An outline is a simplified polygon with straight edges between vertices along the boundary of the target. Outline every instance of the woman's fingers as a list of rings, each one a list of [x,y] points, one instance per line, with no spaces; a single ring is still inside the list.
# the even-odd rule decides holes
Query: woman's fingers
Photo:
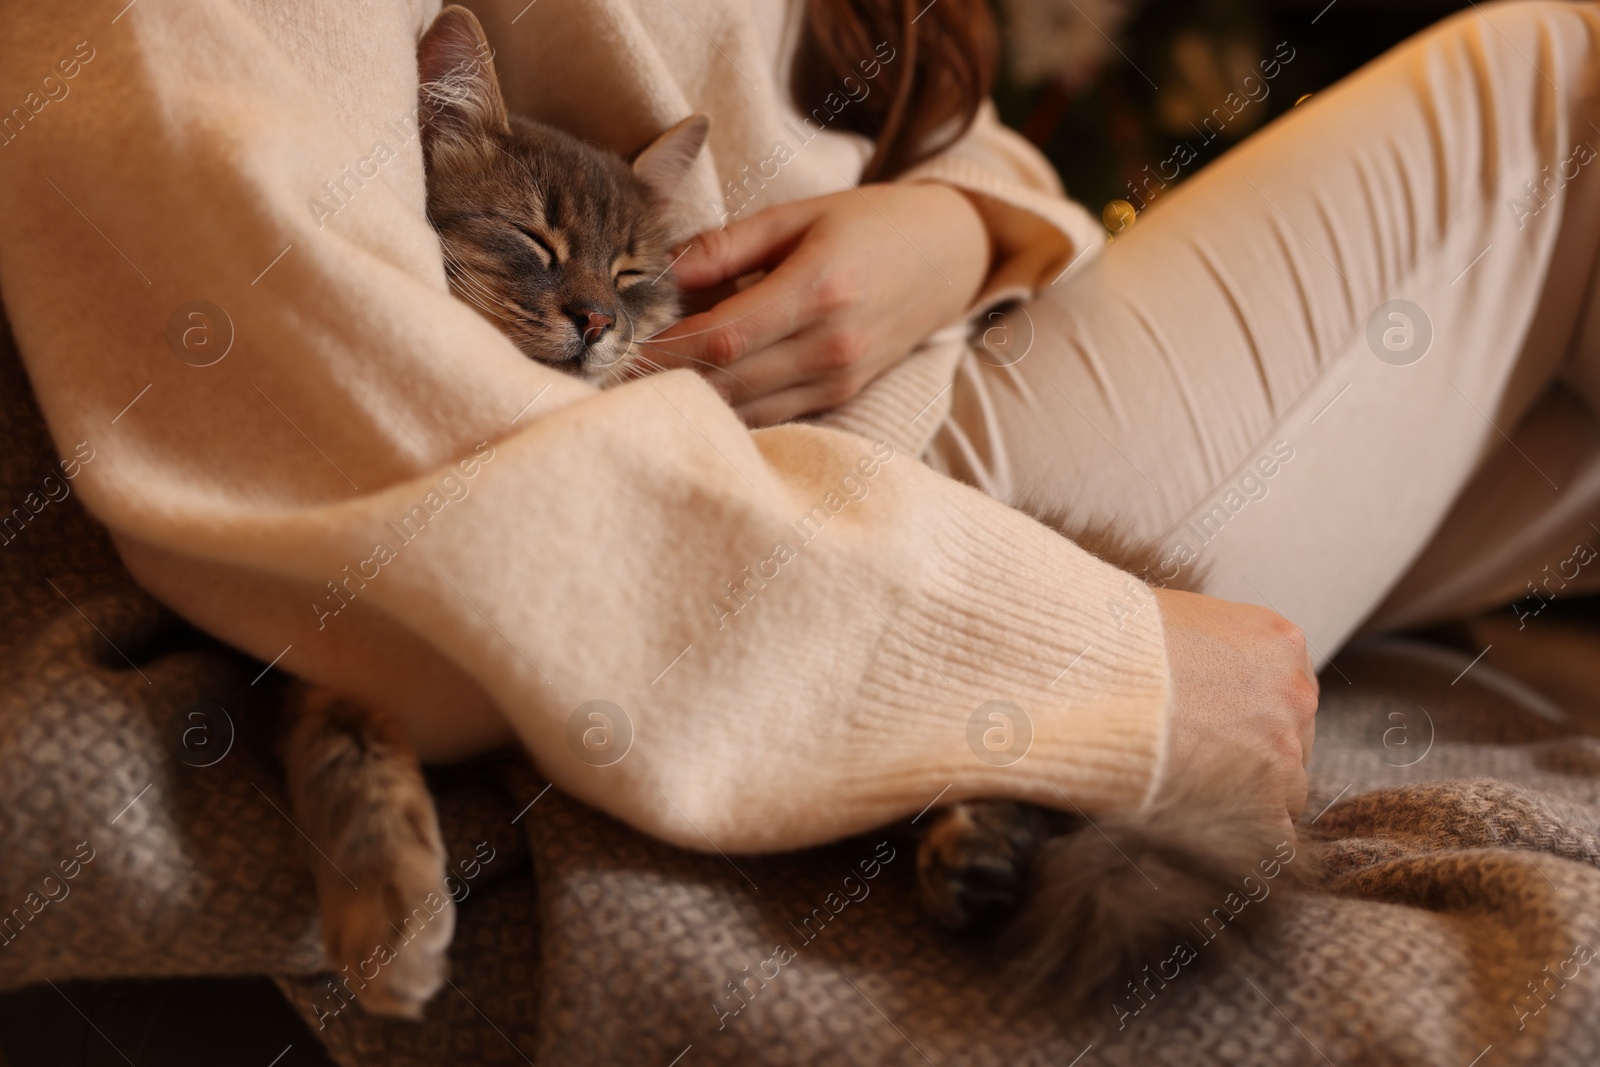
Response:
[[[705,312],[688,317],[649,340],[653,359],[667,367],[689,366],[704,370],[710,367],[729,367],[790,337],[849,302],[851,295],[841,272],[819,268],[803,250],[785,260],[764,278]]]
[[[726,374],[710,373],[708,378],[733,407],[741,407],[768,396],[798,387],[808,387],[807,395],[820,397],[827,407],[851,398],[872,375],[866,359],[871,341],[859,333],[824,323],[811,327],[725,367]]]
[[[704,231],[675,254],[679,256],[671,269],[679,286],[686,291],[699,290],[764,267],[771,267],[784,258],[825,209],[820,199],[808,199],[766,209],[721,228]]]
[[[674,269],[681,286],[693,296],[728,288],[730,278],[748,286],[641,343],[642,368],[694,368],[716,386],[752,425],[768,425],[836,406],[849,399],[967,305],[987,272],[988,236],[976,209],[963,193],[932,183],[895,183],[779,205],[719,230],[702,233],[684,250]],[[922,243],[933,250],[944,267],[934,266],[944,285],[932,281]],[[907,231],[933,239],[914,244]],[[769,272],[753,280],[757,267]]]
[[[760,268],[773,268],[766,277],[703,312],[689,316],[644,343],[653,362],[665,368],[689,367],[708,373],[714,382],[728,380],[714,372],[788,337],[798,329],[804,313],[816,311],[815,300],[807,302],[804,275],[789,257],[824,208],[814,199],[774,207],[726,227],[703,232],[689,243],[671,269],[680,288],[692,292],[718,286]]]
[[[819,371],[811,369],[804,353],[807,343],[807,335],[803,334],[787,339],[727,366],[703,371],[707,379],[729,403],[737,408],[765,397],[813,382],[821,375]]]
[[[689,367],[705,372],[726,367],[791,335],[800,323],[796,295],[782,266],[761,281],[700,314],[687,317],[645,342],[652,359],[666,368]]]

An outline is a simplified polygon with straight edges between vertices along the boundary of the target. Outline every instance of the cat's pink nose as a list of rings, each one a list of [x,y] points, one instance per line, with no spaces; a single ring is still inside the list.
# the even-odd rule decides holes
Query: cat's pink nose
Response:
[[[585,345],[591,347],[599,343],[616,321],[614,315],[592,308],[580,308],[569,311],[583,338]]]

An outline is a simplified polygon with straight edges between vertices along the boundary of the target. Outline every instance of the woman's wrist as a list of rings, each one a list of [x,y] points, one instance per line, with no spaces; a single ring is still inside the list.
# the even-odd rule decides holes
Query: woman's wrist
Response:
[[[1187,781],[1216,782],[1246,774],[1263,804],[1288,832],[1305,805],[1308,783],[1305,770],[1314,742],[1319,687],[1304,635],[1290,621],[1268,609],[1183,591],[1156,589],[1171,681],[1163,789]]]
[[[994,238],[977,196],[957,186],[936,178],[916,179],[911,183],[935,191],[942,205],[939,209],[941,216],[950,220],[952,232],[960,234],[965,263],[978,262],[982,267],[977,273],[981,280],[977,289],[968,294],[961,310],[965,311],[975,299],[992,273],[996,251]]]

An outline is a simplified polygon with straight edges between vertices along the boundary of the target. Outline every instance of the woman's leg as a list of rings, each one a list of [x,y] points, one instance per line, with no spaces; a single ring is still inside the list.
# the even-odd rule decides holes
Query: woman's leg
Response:
[[[1331,654],[1416,564],[1406,594],[1435,614],[1523,586],[1577,535],[1600,511],[1600,326],[1587,316],[1600,240],[1600,8],[1593,4],[1515,3],[1482,6],[1444,22],[1303,105],[1162,199],[1097,260],[1009,318],[1010,345],[970,356],[957,382],[954,412],[930,450],[930,462],[1023,508],[1060,511],[1160,542],[1174,569],[1194,553],[1213,595],[1270,605],[1301,625],[1320,654]]]

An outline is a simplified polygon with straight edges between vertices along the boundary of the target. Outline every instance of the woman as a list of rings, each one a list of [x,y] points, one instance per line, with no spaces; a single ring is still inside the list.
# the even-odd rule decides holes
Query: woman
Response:
[[[528,362],[448,292],[423,207],[413,50],[429,10],[94,4],[90,13],[31,13],[0,46],[4,99],[36,100],[9,127],[0,186],[0,285],[31,377],[60,449],[97,442],[78,485],[140,581],[199,625],[286,669],[393,707],[430,758],[453,759],[518,737],[556,784],[647,831],[694,848],[765,849],[821,842],[963,796],[1003,796],[1095,812],[1138,806],[1175,775],[1247,767],[1285,824],[1303,808],[1316,688],[1311,669],[1360,626],[1424,621],[1511,597],[1587,518],[1593,342],[1585,312],[1598,232],[1596,179],[1569,161],[1594,132],[1597,12],[1591,4],[1496,5],[1452,20],[1322,95],[1184,185],[1103,254],[1088,217],[1060,197],[1045,164],[982,107],[988,29],[979,4],[592,2],[480,4],[511,106],[626,152],[695,109],[715,127],[685,210],[702,234],[675,268],[697,290],[763,266],[767,277],[679,326],[665,342],[712,385],[680,370],[600,392]],[[1005,505],[1112,521],[1124,534],[1159,539],[1179,571],[1204,567],[1211,596],[1149,590]],[[579,741],[603,698],[623,756],[593,761]],[[745,430],[828,408],[821,425]],[[997,321],[985,309],[1018,291],[1030,298]],[[393,522],[420,513],[426,534],[396,537]],[[989,331],[989,347],[965,342],[967,314]]]

